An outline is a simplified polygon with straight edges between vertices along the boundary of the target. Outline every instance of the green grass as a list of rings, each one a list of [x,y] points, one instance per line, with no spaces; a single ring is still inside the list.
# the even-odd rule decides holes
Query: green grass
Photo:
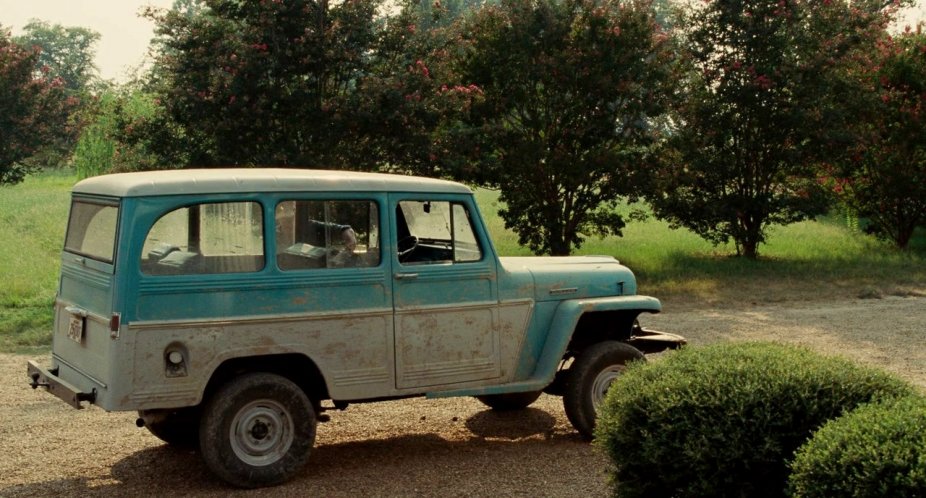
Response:
[[[808,221],[769,229],[767,244],[760,245],[760,259],[756,261],[730,256],[736,252],[732,245],[715,247],[689,231],[669,229],[668,223],[652,218],[644,222],[629,222],[621,237],[588,237],[576,254],[600,254],[614,256],[635,271],[641,292],[667,299],[680,307],[738,305],[745,303],[795,301],[833,297],[875,297],[883,295],[926,295],[926,234],[920,232],[908,251],[900,251],[887,244],[847,226],[844,216],[835,215],[815,221]],[[504,229],[504,224],[497,214],[499,206],[497,192],[482,189],[477,191],[477,199],[499,253],[503,255],[528,255],[531,251],[518,245],[516,235]],[[625,215],[640,205],[620,208]]]
[[[919,233],[910,251],[902,252],[848,227],[842,217],[837,216],[771,229],[768,243],[760,247],[761,258],[757,262],[731,257],[732,247],[716,247],[685,230],[670,230],[666,223],[654,219],[628,223],[623,237],[588,238],[577,254],[613,255],[635,271],[641,292],[664,299],[667,309],[826,299],[836,297],[876,297],[882,295],[926,295],[926,235]],[[21,185],[0,187],[0,270],[0,351],[19,351],[48,345],[52,320],[52,311],[68,207],[69,190],[77,178],[68,173],[47,173],[29,178]],[[476,197],[500,255],[529,255],[531,251],[517,244],[517,235],[506,229],[498,214],[498,193],[480,189]]]
[[[69,190],[75,181],[74,175],[62,173],[48,173],[31,177],[20,185],[0,187],[0,258],[0,341],[0,349],[6,351],[27,349],[48,344],[53,317],[52,312],[60,263],[60,252],[67,220]]]

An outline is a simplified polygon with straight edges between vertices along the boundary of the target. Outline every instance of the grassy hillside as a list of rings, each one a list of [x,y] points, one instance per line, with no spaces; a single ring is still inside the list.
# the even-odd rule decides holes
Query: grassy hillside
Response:
[[[0,282],[0,349],[6,350],[47,344],[52,320],[51,310],[56,290],[60,254],[67,218],[69,189],[76,179],[66,174],[46,174],[30,178],[21,185],[0,187],[0,255]]]
[[[841,219],[830,218],[772,229],[768,244],[759,248],[764,258],[754,262],[731,257],[732,247],[714,247],[687,231],[669,229],[666,223],[656,220],[628,224],[623,237],[589,238],[577,254],[604,254],[616,257],[636,272],[641,292],[664,299],[667,309],[715,306],[737,306],[751,303],[824,299],[834,297],[878,297],[885,294],[926,295],[926,239],[921,233],[910,252],[903,253],[847,227]],[[51,313],[57,282],[59,259],[67,217],[69,189],[76,179],[68,174],[55,173],[31,177],[21,185],[0,188],[0,255],[0,278],[0,351],[20,350],[47,345],[52,317]],[[517,244],[517,236],[506,229],[498,214],[498,193],[479,189],[476,195],[497,249],[503,255],[529,255],[529,251]]]
[[[816,299],[834,297],[877,297],[885,295],[926,295],[926,235],[921,231],[907,252],[898,251],[891,246],[861,232],[848,228],[843,217],[833,216],[770,229],[768,243],[760,246],[760,260],[752,261],[730,256],[736,252],[732,245],[715,247],[688,230],[671,230],[667,223],[653,218],[643,222],[629,222],[622,237],[588,237],[576,254],[600,254],[613,256],[631,268],[637,275],[641,292],[659,297],[677,306],[736,305],[743,303]],[[499,253],[503,255],[530,255],[530,250],[518,245],[516,234],[504,228],[504,222],[498,216],[498,192],[477,190],[477,199]],[[631,207],[623,207],[627,214]]]

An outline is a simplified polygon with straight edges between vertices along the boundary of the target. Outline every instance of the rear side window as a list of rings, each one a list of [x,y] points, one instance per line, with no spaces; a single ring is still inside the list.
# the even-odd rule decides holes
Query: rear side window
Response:
[[[116,236],[118,221],[118,204],[102,203],[80,200],[73,200],[71,207],[65,244],[65,250],[74,253],[99,261],[111,264],[115,258]]]
[[[265,264],[262,210],[260,204],[253,202],[229,202],[225,203],[205,203],[180,208],[165,214],[154,224],[147,235],[143,249],[141,265],[143,273],[155,275],[176,274],[208,274],[254,272],[262,270]]]
[[[374,267],[379,265],[381,259],[380,250],[379,210],[376,202],[364,200],[292,200],[279,203],[275,211],[277,258],[278,267],[284,271],[320,268]]]

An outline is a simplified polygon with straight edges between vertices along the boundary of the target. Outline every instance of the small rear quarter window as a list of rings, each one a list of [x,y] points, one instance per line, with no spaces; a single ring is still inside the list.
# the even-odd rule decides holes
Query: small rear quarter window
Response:
[[[65,244],[65,250],[107,263],[112,263],[115,258],[116,236],[118,221],[118,205],[100,202],[95,202],[83,200],[73,200],[71,207]]]

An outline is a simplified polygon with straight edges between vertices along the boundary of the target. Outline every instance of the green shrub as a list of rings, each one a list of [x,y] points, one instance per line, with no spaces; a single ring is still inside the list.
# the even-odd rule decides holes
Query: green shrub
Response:
[[[113,156],[115,152],[115,142],[110,138],[106,136],[106,131],[103,126],[98,123],[89,126],[85,129],[77,143],[72,159],[72,163],[80,179],[109,173],[112,169],[113,163]]]
[[[892,402],[867,405],[826,424],[798,451],[792,466],[790,481],[792,495],[800,497],[926,497],[926,399],[919,397],[909,397]]]
[[[865,402],[912,394],[913,387],[883,372],[854,365],[847,360],[821,356],[806,349],[773,344],[733,343],[697,348],[687,348],[650,363],[634,365],[615,383],[600,410],[595,437],[614,463],[615,494],[622,497],[663,496],[751,496],[783,496],[787,490],[788,462],[797,448],[823,423]]]

